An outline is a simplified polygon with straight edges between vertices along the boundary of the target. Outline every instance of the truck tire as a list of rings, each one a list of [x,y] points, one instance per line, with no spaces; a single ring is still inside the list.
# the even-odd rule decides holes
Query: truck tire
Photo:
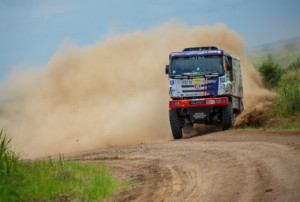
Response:
[[[169,109],[169,114],[170,124],[172,132],[173,137],[174,139],[178,139],[182,138],[182,130],[180,122],[180,119],[178,114],[178,110],[176,109]]]
[[[231,104],[230,100],[227,106],[223,106],[222,109],[222,130],[227,130],[233,127],[234,116],[233,113],[232,102]]]

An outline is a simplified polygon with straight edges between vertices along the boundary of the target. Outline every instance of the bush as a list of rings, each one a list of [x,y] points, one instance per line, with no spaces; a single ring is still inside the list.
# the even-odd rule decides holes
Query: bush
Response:
[[[266,62],[268,63],[264,63],[258,68],[259,72],[263,75],[265,84],[269,88],[273,88],[277,86],[284,71],[280,66],[276,64],[271,62]]]

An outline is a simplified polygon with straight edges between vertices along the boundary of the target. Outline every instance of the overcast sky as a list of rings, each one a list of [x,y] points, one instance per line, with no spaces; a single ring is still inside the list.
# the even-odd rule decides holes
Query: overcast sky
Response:
[[[29,66],[43,66],[49,61],[65,38],[69,38],[80,46],[90,45],[102,40],[113,30],[123,33],[133,32],[137,30],[147,30],[154,26],[162,24],[175,18],[184,22],[191,26],[212,26],[221,21],[229,28],[243,36],[248,47],[293,37],[300,36],[300,0],[177,0],[46,0],[0,0],[0,79],[13,67],[18,65]]]

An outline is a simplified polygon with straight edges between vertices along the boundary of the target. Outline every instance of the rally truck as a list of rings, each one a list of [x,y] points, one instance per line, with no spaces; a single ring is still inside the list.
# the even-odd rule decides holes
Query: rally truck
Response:
[[[243,90],[240,59],[213,46],[207,47],[194,47],[186,48],[182,51],[169,53],[169,65],[166,65],[165,73],[169,75],[169,94],[171,99],[169,102],[169,116],[171,129],[174,139],[178,139],[182,138],[182,129],[186,126],[193,126],[193,124],[209,124],[221,126],[223,131],[233,127],[235,116],[243,111]]]

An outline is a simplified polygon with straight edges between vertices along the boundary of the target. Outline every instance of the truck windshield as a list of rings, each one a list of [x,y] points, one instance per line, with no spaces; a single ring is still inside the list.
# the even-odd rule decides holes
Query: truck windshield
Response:
[[[170,64],[171,70],[171,75],[175,76],[188,75],[193,75],[204,74],[202,75],[211,74],[223,74],[223,68],[222,64],[223,64],[222,57],[221,55],[217,55],[209,56],[211,55],[207,55],[203,56],[172,57]]]

